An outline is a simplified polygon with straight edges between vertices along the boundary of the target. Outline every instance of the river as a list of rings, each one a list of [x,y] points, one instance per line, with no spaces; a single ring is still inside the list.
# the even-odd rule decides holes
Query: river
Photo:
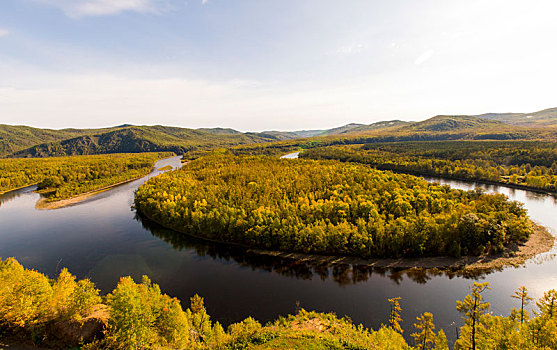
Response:
[[[348,315],[355,322],[376,328],[387,321],[390,308],[386,299],[401,296],[406,337],[410,334],[416,316],[426,311],[433,312],[436,326],[444,329],[450,339],[454,339],[455,326],[462,323],[454,302],[469,293],[468,287],[475,280],[491,282],[492,290],[485,294],[494,314],[508,315],[510,308],[520,306],[509,296],[521,285],[527,286],[532,296],[539,297],[548,289],[557,288],[557,268],[556,249],[535,257],[519,268],[508,268],[485,275],[466,278],[454,274],[420,270],[392,271],[344,265],[328,266],[311,266],[297,261],[253,255],[240,248],[206,242],[175,233],[138,216],[132,208],[134,192],[146,179],[161,172],[156,170],[149,176],[111,189],[74,206],[48,211],[34,209],[40,196],[29,187],[0,196],[0,257],[16,257],[25,266],[53,276],[65,266],[80,278],[89,277],[105,294],[113,289],[121,276],[131,275],[137,281],[145,273],[166,293],[181,299],[185,308],[189,299],[195,292],[204,297],[208,311],[212,318],[226,325],[250,316],[264,322],[295,311],[298,305],[306,309]],[[524,203],[532,219],[557,232],[557,199],[551,196],[497,186],[493,186],[429,178],[456,188],[469,189],[481,187],[490,192],[499,192]],[[179,157],[158,161],[155,169],[168,165],[180,167]]]

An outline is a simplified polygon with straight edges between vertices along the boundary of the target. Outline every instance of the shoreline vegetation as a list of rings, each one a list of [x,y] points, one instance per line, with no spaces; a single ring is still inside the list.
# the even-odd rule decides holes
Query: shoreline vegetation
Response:
[[[402,170],[384,169],[378,166],[370,165],[378,170],[389,171],[398,174],[404,174],[442,180],[452,180],[464,182],[472,184],[480,184],[494,186],[500,186],[513,189],[524,190],[541,194],[548,194],[557,197],[557,190],[553,190],[536,187],[504,181],[489,180],[477,178],[470,178],[440,174],[435,174],[424,172],[407,170],[403,171]],[[277,156],[281,159],[304,159],[305,157],[300,156],[295,158],[285,157],[295,153],[301,154],[306,150],[295,150],[295,152],[282,153]],[[333,158],[342,162],[351,162],[363,164],[367,164],[365,163],[356,161],[342,160]],[[324,157],[310,157],[312,156],[306,158],[315,160],[324,159],[329,159]]]
[[[557,148],[556,143],[516,141],[511,142],[481,141],[469,142],[450,141],[446,142],[425,142],[387,143],[318,147],[305,151],[299,158],[336,160],[370,165],[380,170],[387,170],[401,173],[483,183],[494,185],[500,185],[542,193],[557,195]]]
[[[53,209],[76,203],[115,186],[138,179],[150,173],[153,169],[156,161],[174,155],[174,153],[164,152],[154,153],[120,154],[62,157],[54,158],[5,159],[0,162],[0,189],[3,190],[3,194],[33,185],[37,186],[37,192],[43,196],[35,206],[39,209]]]
[[[557,198],[557,190],[553,190],[530,186],[522,184],[518,184],[506,181],[489,180],[477,178],[469,178],[436,173],[434,174],[425,172],[406,170],[383,169],[379,166],[368,164],[373,167],[378,170],[386,171],[390,171],[397,174],[404,174],[430,178],[434,180],[451,180],[464,182],[472,184],[478,184],[494,186],[500,186],[520,190],[524,190],[536,193],[551,195]],[[306,158],[315,160],[324,159],[330,159],[323,157],[310,157],[312,156]],[[367,164],[363,162],[344,160],[338,160],[342,162],[351,162],[363,164]],[[291,159],[281,156],[280,159]],[[302,154],[302,151],[297,151],[296,153]],[[303,159],[306,157],[299,157],[299,159]],[[290,152],[284,155],[293,154]]]
[[[210,241],[237,244],[262,254],[332,261],[336,260],[374,266],[399,268],[428,267],[485,269],[518,264],[542,252],[550,250],[555,238],[543,228],[530,222],[520,204],[508,201],[504,195],[487,195],[482,192],[455,190],[408,175],[401,175],[374,170],[364,165],[348,165],[337,162],[304,160],[300,162],[286,162],[266,157],[241,157],[221,155],[192,161],[188,167],[150,180],[138,189],[134,206],[145,216],[167,228]],[[302,234],[303,241],[312,244],[321,238],[323,245],[318,250],[298,242]],[[285,218],[298,223],[286,233],[279,233],[290,224]],[[398,247],[399,251],[381,251],[381,246]],[[370,187],[356,187],[365,182],[371,186],[372,196],[368,195]],[[356,236],[360,251],[352,248]],[[321,237],[311,233],[317,228]],[[401,222],[407,228],[399,230]],[[450,203],[445,211],[443,203]],[[397,213],[403,207],[406,213]],[[240,169],[249,169],[249,173],[245,173]],[[292,187],[296,192],[292,197]]]
[[[318,142],[294,143],[290,141],[260,145],[237,146],[229,150],[236,155],[264,155],[281,157],[296,152],[300,153],[299,159],[336,160],[371,165],[377,169],[412,175],[433,177],[492,185],[500,185],[516,189],[528,190],[533,192],[557,196],[557,143],[540,140],[512,140],[487,140],[403,141],[387,141],[366,143],[365,139],[357,142],[335,143]]]
[[[219,349],[227,350],[296,349],[334,350],[349,349],[384,349],[397,350],[426,349],[449,350],[449,344],[444,330],[435,328],[433,313],[425,312],[412,320],[402,320],[403,301],[399,296],[386,300],[391,306],[390,312],[384,315],[385,322],[377,330],[354,324],[348,317],[340,317],[333,313],[321,313],[298,308],[294,314],[283,316],[264,324],[251,317],[229,325],[226,329],[219,322],[212,321],[206,310],[203,298],[196,294],[190,298],[189,307],[185,309],[182,302],[163,293],[158,285],[144,275],[138,284],[130,277],[122,277],[113,291],[103,297],[90,279],[79,280],[64,268],[54,280],[39,272],[25,268],[14,258],[0,259],[0,346],[7,344],[14,348],[24,348],[37,345],[44,349],[62,349],[78,347],[85,350],[116,349],[194,349],[198,350]],[[471,344],[477,344],[477,349],[507,349],[510,343],[517,349],[551,349],[557,347],[557,290],[547,290],[535,303],[537,309],[531,314],[527,307],[532,300],[526,287],[522,286],[512,295],[518,308],[511,308],[509,316],[493,315],[484,292],[490,289],[490,284],[473,282],[468,295],[462,300],[456,300],[456,308],[462,315],[453,349],[469,349]],[[401,323],[406,322],[416,331],[405,338]]]
[[[4,191],[0,191],[0,196],[5,194],[9,194],[9,193],[13,192],[29,187],[34,186],[39,184],[37,183],[32,183],[30,184],[23,185],[21,186],[16,188],[12,188],[8,190]]]
[[[317,265],[329,266],[341,264],[377,268],[400,269],[428,269],[449,270],[464,273],[496,270],[506,267],[516,267],[523,264],[528,260],[538,255],[551,251],[557,241],[557,237],[551,234],[544,226],[535,224],[533,233],[529,237],[527,241],[506,248],[503,252],[496,254],[485,254],[478,256],[462,256],[458,258],[447,256],[440,256],[409,258],[362,258],[351,256],[308,254],[296,252],[288,252],[277,250],[260,249],[243,244],[216,240],[192,234],[163,224],[144,213],[140,212],[142,216],[165,228],[203,241],[240,247],[248,253],[264,256],[285,258]]]
[[[347,264],[368,267],[380,268],[409,269],[416,268],[421,269],[458,270],[462,272],[471,272],[497,269],[505,267],[515,267],[524,263],[531,258],[550,251],[555,244],[556,238],[544,227],[538,225],[527,241],[512,248],[506,248],[504,252],[492,255],[470,256],[465,256],[458,258],[445,256],[414,258],[402,258],[394,259],[386,258],[364,259],[355,257],[339,256],[326,256],[265,250],[259,249],[249,248],[248,252],[269,256],[286,258],[309,262],[316,264],[330,265],[339,264]]]
[[[515,244],[512,248],[506,247],[503,252],[496,254],[483,254],[479,256],[465,256],[457,258],[446,256],[421,257],[417,258],[372,258],[364,259],[356,257],[337,255],[306,254],[298,252],[286,252],[278,250],[260,249],[248,245],[225,241],[216,240],[182,231],[182,233],[211,242],[230,244],[240,246],[255,254],[279,257],[322,264],[347,264],[383,268],[407,269],[412,268],[420,268],[455,269],[465,271],[488,270],[523,264],[527,259],[548,251],[553,247],[555,239],[543,226],[536,225],[533,233],[526,242]],[[100,193],[141,178],[146,175],[143,175],[103,187],[69,198],[53,201],[43,197],[38,200],[35,207],[40,210],[51,210],[70,206],[86,200]],[[165,225],[146,214],[142,213],[149,219],[163,226],[176,231],[176,228]],[[32,183],[6,192],[10,192],[33,185]],[[513,184],[501,184],[510,187]],[[465,181],[473,181],[468,179],[461,179]],[[166,170],[167,167],[159,169]]]
[[[51,201],[44,197],[40,198],[35,205],[35,208],[41,210],[52,210],[61,208],[77,204],[82,202],[96,195],[114,188],[137,180],[142,178],[149,174],[145,174],[134,178],[123,181],[113,184],[78,195],[70,198]]]

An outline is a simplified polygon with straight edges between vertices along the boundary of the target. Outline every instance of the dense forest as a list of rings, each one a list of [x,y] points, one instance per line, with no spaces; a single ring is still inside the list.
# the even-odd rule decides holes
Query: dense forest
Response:
[[[149,173],[157,160],[172,156],[174,153],[162,152],[160,153],[143,153],[63,157],[46,158],[4,159],[0,161],[0,193],[12,190],[16,188],[37,184],[39,189],[50,201],[64,199],[114,184],[143,176]]]
[[[121,278],[114,290],[104,297],[89,279],[79,280],[64,268],[54,281],[39,272],[26,269],[13,258],[0,260],[0,346],[4,338],[13,343],[27,341],[53,348],[68,348],[79,346],[83,349],[281,349],[409,349],[448,349],[447,337],[442,329],[436,330],[432,313],[425,312],[412,321],[415,331],[408,337],[410,345],[403,336],[401,313],[403,302],[400,298],[387,299],[391,306],[390,314],[384,316],[385,322],[377,331],[353,324],[348,318],[340,318],[333,314],[310,312],[301,309],[294,315],[279,318],[265,325],[250,317],[240,322],[229,325],[226,331],[219,322],[213,322],[206,311],[203,298],[193,295],[185,312],[180,301],[161,292],[160,288],[145,275],[139,284],[129,277]],[[517,307],[512,309],[507,317],[492,314],[484,293],[489,287],[488,283],[473,283],[471,293],[455,304],[465,323],[460,327],[454,349],[557,349],[557,290],[549,290],[535,302],[536,309],[532,315],[528,310],[532,300],[525,287],[520,287],[511,297],[515,299]]]
[[[120,153],[159,152],[166,151],[180,154],[190,151],[210,150],[216,147],[231,147],[237,145],[253,143],[262,143],[287,139],[296,136],[285,133],[243,133],[230,129],[215,128],[211,129],[195,129],[161,126],[134,126],[126,125],[114,128],[73,130],[48,130],[19,127],[0,126],[0,156],[15,157],[42,157]],[[27,142],[21,142],[17,137],[22,131],[33,132],[36,137],[32,138]],[[63,135],[73,135],[75,136],[53,141],[52,132],[57,139]],[[45,138],[46,142],[32,144],[41,139]],[[3,127],[8,129],[3,131],[8,135],[2,135]],[[27,148],[21,147],[28,144]],[[11,154],[8,150],[14,150]]]
[[[379,169],[416,174],[439,176],[446,178],[486,181],[541,189],[551,191],[557,191],[557,143],[536,141],[478,141],[474,142],[451,141],[445,142],[376,143],[353,146],[338,146],[314,148],[301,154],[301,158],[322,159],[333,159],[345,162],[356,162],[371,165]]]
[[[475,255],[500,252],[506,245],[526,240],[533,231],[532,224],[521,204],[507,200],[504,195],[486,194],[481,191],[464,191],[429,183],[418,177],[375,170],[368,166],[330,161],[298,160],[284,160],[262,156],[250,157],[223,154],[203,157],[189,163],[179,170],[161,175],[148,181],[137,190],[135,204],[139,211],[170,228],[207,239],[277,250],[366,257],[402,257]]]

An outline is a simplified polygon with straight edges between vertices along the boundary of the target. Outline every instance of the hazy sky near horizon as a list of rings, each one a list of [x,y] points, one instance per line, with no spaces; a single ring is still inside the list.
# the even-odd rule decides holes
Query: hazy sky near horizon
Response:
[[[40,127],[100,127],[124,124],[158,124],[188,127],[231,127],[243,131],[308,129],[334,127],[351,122],[366,123],[390,119],[420,120],[439,114],[476,114],[488,112],[529,112],[557,106],[555,83],[557,79],[557,20],[557,1],[479,0],[374,1],[370,0],[186,0],[1,0],[0,5],[0,124],[22,124]]]

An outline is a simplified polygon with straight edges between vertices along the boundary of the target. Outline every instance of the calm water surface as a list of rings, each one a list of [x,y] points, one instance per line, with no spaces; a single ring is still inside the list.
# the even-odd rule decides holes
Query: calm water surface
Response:
[[[32,187],[16,191],[0,197],[0,257],[15,257],[25,266],[53,276],[64,266],[80,278],[89,277],[105,293],[113,289],[121,276],[130,275],[138,280],[145,273],[168,294],[179,298],[185,303],[196,292],[205,298],[207,309],[213,319],[225,324],[238,321],[250,315],[264,322],[295,311],[297,304],[308,309],[347,315],[357,323],[376,328],[387,320],[389,309],[387,298],[402,296],[405,336],[410,333],[416,316],[426,311],[434,312],[436,327],[444,328],[450,338],[454,338],[454,327],[461,324],[460,316],[455,309],[455,301],[464,297],[469,291],[468,287],[474,280],[489,281],[493,289],[485,295],[492,304],[493,313],[507,315],[511,307],[517,307],[516,301],[509,296],[521,285],[526,285],[534,297],[539,297],[548,289],[557,288],[557,259],[553,259],[556,250],[536,257],[520,268],[509,268],[485,275],[466,278],[433,271],[413,270],[401,271],[373,270],[356,266],[312,266],[294,261],[252,255],[239,248],[205,242],[174,233],[138,216],[132,208],[134,192],[147,177],[102,193],[75,206],[49,211],[36,210],[34,206],[39,197]],[[428,179],[464,189],[483,188],[491,192],[499,192],[524,203],[533,219],[557,232],[557,201],[555,197],[501,187],[435,179]],[[168,165],[180,167],[180,158],[174,157],[156,163],[156,169]],[[160,172],[156,171],[148,176],[155,176]]]
[[[295,153],[291,153],[281,156],[282,159],[294,159],[298,158],[300,152],[293,152]]]

